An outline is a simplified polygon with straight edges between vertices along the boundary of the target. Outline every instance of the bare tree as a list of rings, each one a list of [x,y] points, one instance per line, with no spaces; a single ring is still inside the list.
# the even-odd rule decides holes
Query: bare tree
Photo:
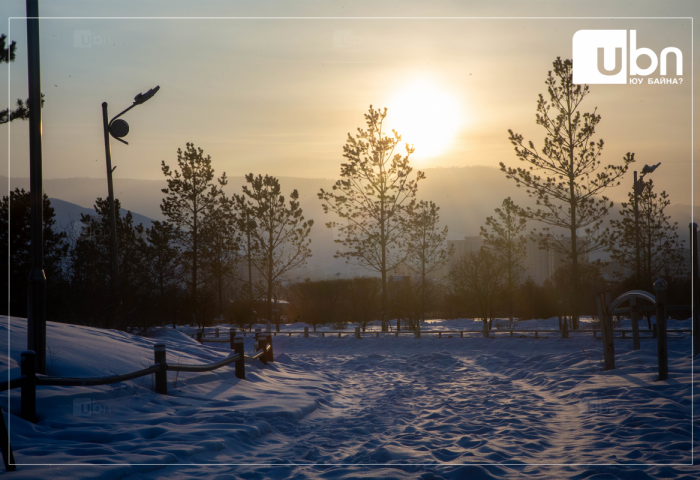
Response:
[[[670,205],[669,195],[664,191],[658,193],[654,192],[654,185],[651,179],[644,182],[644,186],[639,196],[639,227],[640,237],[641,279],[643,283],[637,287],[650,289],[654,281],[662,274],[672,275],[678,272],[683,259],[682,250],[684,242],[680,240],[677,231],[677,222],[671,223],[671,217],[665,213],[665,209]],[[629,202],[622,203],[621,219],[615,219],[610,221],[612,233],[609,239],[608,248],[612,259],[617,261],[623,266],[634,272],[636,265],[636,230],[634,210],[634,191],[628,193]]]
[[[243,196],[235,196],[235,202],[239,205],[244,205],[244,209],[249,213],[249,220],[245,226],[244,235],[250,234],[252,244],[249,250],[253,267],[258,271],[263,279],[263,283],[255,286],[265,294],[266,304],[266,320],[272,320],[272,301],[275,290],[286,273],[305,264],[307,259],[311,256],[309,234],[314,223],[313,220],[305,220],[298,201],[299,197],[297,190],[292,190],[288,203],[282,194],[278,179],[268,175],[255,177],[252,173],[245,176],[248,185],[243,186]]]
[[[348,297],[346,306],[348,317],[348,321],[357,325],[365,332],[368,325],[376,320],[380,305],[381,287],[381,283],[379,279],[375,277],[356,277],[349,280],[348,293]]]
[[[218,308],[218,316],[222,315],[224,311],[224,294],[236,278],[236,271],[239,258],[238,254],[239,248],[240,234],[236,227],[236,218],[233,208],[233,202],[221,194],[214,204],[212,204],[207,212],[207,221],[203,231],[205,237],[207,241],[203,249],[204,272],[207,282],[216,293]]]
[[[203,326],[203,319],[199,311],[201,306],[198,296],[198,287],[202,280],[199,275],[200,263],[207,240],[206,235],[209,230],[206,223],[211,219],[211,211],[216,208],[224,194],[222,189],[227,183],[225,172],[214,184],[214,171],[211,165],[211,156],[203,156],[203,150],[195,147],[192,143],[186,143],[186,150],[177,149],[177,160],[180,170],[172,170],[162,161],[161,168],[169,186],[161,191],[167,196],[162,200],[161,209],[164,215],[174,227],[178,243],[184,248],[183,262],[189,275],[189,282],[191,289],[194,322]]]
[[[415,150],[406,143],[404,155],[396,152],[402,138],[395,130],[391,136],[384,134],[383,123],[388,110],[376,110],[370,105],[369,112],[365,116],[367,130],[359,129],[354,138],[350,133],[343,149],[347,163],[341,163],[341,179],[334,184],[331,191],[321,190],[318,195],[325,213],[334,212],[340,220],[326,223],[328,228],[338,228],[342,238],[335,240],[347,250],[337,252],[336,257],[341,257],[381,274],[382,329],[387,331],[387,273],[402,263],[405,258],[405,230],[403,226],[407,206],[416,194],[418,182],[426,176],[418,171],[415,178],[411,179],[412,168],[409,164],[409,157]]]
[[[462,306],[473,312],[475,316],[484,322],[484,332],[492,327],[492,322],[501,306],[502,294],[506,287],[506,274],[507,270],[505,262],[498,256],[487,249],[483,248],[476,252],[469,252],[460,258],[450,273],[450,286],[452,295],[461,301]]]
[[[487,217],[485,226],[490,227],[490,231],[482,226],[479,233],[484,237],[484,246],[502,257],[506,264],[507,272],[508,306],[510,324],[513,324],[514,298],[514,292],[518,282],[520,273],[523,269],[522,262],[525,256],[527,238],[522,234],[527,225],[527,220],[521,213],[521,209],[508,197],[502,201],[502,207],[495,209],[496,217]]]
[[[578,328],[578,262],[580,256],[604,247],[605,234],[601,234],[602,220],[608,213],[613,204],[603,193],[607,188],[619,185],[620,179],[634,160],[634,155],[629,153],[624,157],[622,165],[608,165],[601,167],[602,140],[594,142],[595,129],[601,118],[596,109],[591,113],[581,113],[579,107],[589,92],[588,85],[574,85],[572,78],[572,60],[555,60],[545,82],[550,98],[548,102],[541,93],[537,103],[536,123],[546,130],[543,148],[538,151],[532,141],[525,143],[522,135],[509,131],[509,138],[519,159],[529,164],[526,168],[510,168],[501,163],[501,170],[519,186],[525,186],[529,195],[537,199],[537,209],[526,208],[526,216],[546,225],[539,237],[541,247],[564,253],[570,260],[573,290],[571,301],[574,323],[574,328]],[[549,228],[562,228],[570,231],[570,240],[553,232]],[[578,230],[583,230],[586,236],[578,237]]]
[[[419,319],[424,319],[426,304],[426,295],[428,291],[428,276],[446,264],[449,256],[453,250],[446,247],[446,241],[449,227],[439,228],[439,207],[433,202],[420,201],[411,203],[405,227],[407,231],[407,250],[406,263],[409,268],[420,276],[419,307]]]

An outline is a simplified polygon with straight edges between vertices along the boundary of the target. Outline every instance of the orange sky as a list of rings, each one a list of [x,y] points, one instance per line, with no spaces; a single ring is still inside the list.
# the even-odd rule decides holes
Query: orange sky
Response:
[[[129,106],[134,95],[159,84],[162,90],[151,100],[123,117],[130,123],[129,146],[112,142],[115,178],[161,179],[160,160],[175,164],[176,149],[191,141],[213,157],[215,170],[237,176],[249,172],[302,177],[337,177],[346,135],[362,125],[367,106],[395,106],[389,113],[389,124],[419,122],[424,119],[395,104],[418,82],[448,105],[444,128],[454,130],[445,148],[417,144],[413,164],[418,167],[518,164],[506,133],[510,127],[541,146],[543,131],[534,122],[537,94],[545,93],[544,80],[556,56],[571,58],[571,37],[579,29],[637,29],[639,45],[658,51],[670,45],[682,49],[686,65],[683,85],[591,85],[591,96],[583,103],[583,111],[597,110],[602,116],[598,137],[605,140],[604,162],[618,163],[627,151],[635,152],[640,165],[663,162],[653,177],[660,188],[670,191],[673,203],[691,203],[691,29],[689,20],[508,20],[423,19],[393,20],[146,19],[56,20],[42,21],[42,88],[48,98],[44,111],[44,175],[48,178],[105,176],[100,103],[108,101],[112,115]],[[13,122],[10,136],[0,131],[0,150],[8,152],[11,176],[28,176],[27,123]],[[26,98],[26,39],[23,20],[12,20],[10,35],[19,42],[18,60],[10,66],[10,99]],[[158,10],[119,12],[112,2],[101,2],[92,15],[158,15]],[[41,14],[75,15],[80,2],[65,2],[63,10]],[[225,7],[217,11],[211,2],[199,15],[228,15]],[[89,34],[89,48],[76,48],[76,38]],[[23,2],[14,2],[11,15],[23,15]],[[621,200],[627,192],[621,189],[610,196]],[[402,111],[402,119],[391,118],[394,111]],[[432,150],[444,150],[438,155],[425,155]]]

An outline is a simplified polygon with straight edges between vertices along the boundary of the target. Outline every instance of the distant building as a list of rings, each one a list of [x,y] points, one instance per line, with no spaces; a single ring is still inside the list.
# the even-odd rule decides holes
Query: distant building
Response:
[[[465,236],[463,240],[448,240],[448,250],[454,248],[453,254],[450,257],[447,264],[447,270],[445,274],[449,273],[454,267],[459,260],[461,258],[469,252],[478,252],[483,244],[483,238],[480,234],[475,236]]]
[[[529,239],[526,244],[526,251],[522,266],[524,267],[524,271],[520,276],[521,283],[525,281],[528,277],[539,285],[543,284],[546,280],[552,278],[556,270],[563,265],[566,259],[566,254],[546,249],[540,249],[538,242]],[[454,240],[448,241],[448,247],[454,247],[454,252],[451,256],[448,262],[446,274],[456,265],[460,258],[470,252],[478,252],[483,245],[483,238],[480,234],[476,236],[467,236],[462,240]],[[588,252],[579,256],[579,262],[584,263],[589,261]],[[564,237],[564,242],[566,242],[569,237]],[[582,242],[583,238],[578,240]]]

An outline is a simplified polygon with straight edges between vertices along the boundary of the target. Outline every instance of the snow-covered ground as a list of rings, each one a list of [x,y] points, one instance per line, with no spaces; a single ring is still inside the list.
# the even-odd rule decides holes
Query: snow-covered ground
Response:
[[[246,363],[247,380],[236,380],[232,365],[205,374],[169,372],[169,396],[155,395],[151,377],[103,387],[37,387],[39,423],[31,424],[19,418],[19,389],[1,400],[19,468],[7,478],[236,478],[243,479],[296,478],[348,479],[353,478],[563,478],[592,479],[697,478],[698,468],[692,466],[691,336],[669,336],[669,381],[656,382],[656,340],[642,340],[642,351],[631,351],[631,340],[615,340],[617,370],[602,372],[600,340],[588,335],[562,339],[552,334],[547,339],[468,336],[381,337],[274,336],[275,363],[264,367],[259,361]],[[153,338],[135,337],[122,332],[48,323],[49,374],[61,376],[97,376],[137,370],[153,363],[153,343],[166,343],[169,363],[207,363],[229,355],[228,344],[199,344],[184,333],[169,328],[156,331]],[[26,348],[26,320],[0,318],[0,346],[5,349],[0,370],[18,377],[20,352]],[[437,321],[428,328],[481,330],[480,321]],[[672,322],[669,328],[690,328],[690,322]],[[246,335],[245,350],[252,353],[253,337]],[[543,329],[552,319],[530,324]],[[301,331],[301,324],[286,327]]]
[[[424,321],[421,326],[422,331],[457,331],[482,332],[483,322],[478,320],[460,318],[448,320],[438,319]],[[556,316],[548,319],[539,319],[519,321],[515,321],[513,330],[559,330],[559,320]],[[309,327],[309,331],[313,333],[313,328],[305,323],[280,324],[280,332],[302,332],[305,327]],[[667,328],[671,330],[678,329],[691,329],[691,319],[683,320],[668,319]],[[348,324],[345,329],[339,329],[330,324],[317,326],[316,332],[340,331],[354,332],[355,324]],[[492,326],[492,333],[509,331],[507,319],[496,319]],[[587,330],[598,328],[591,317],[581,317],[581,330]],[[189,335],[194,335],[199,329],[193,326],[180,326],[175,329]],[[631,319],[623,317],[614,328],[631,329]],[[381,323],[377,321],[372,323],[367,327],[366,332],[375,332],[381,330]],[[639,322],[640,331],[644,334],[650,329],[646,317]],[[223,324],[218,327],[221,335],[226,336],[231,326]],[[206,336],[211,336],[215,331],[215,327],[205,327]],[[389,324],[390,331],[395,331],[397,322],[393,319]],[[264,332],[268,326],[264,324],[253,325],[253,331],[260,327]],[[407,332],[407,326],[402,322],[402,331]],[[655,324],[655,316],[651,317],[651,325]],[[275,331],[275,325],[271,325],[272,330]]]

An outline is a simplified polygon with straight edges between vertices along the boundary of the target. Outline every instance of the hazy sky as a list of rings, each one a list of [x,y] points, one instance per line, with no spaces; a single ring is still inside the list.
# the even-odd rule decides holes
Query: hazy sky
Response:
[[[42,91],[47,95],[44,111],[44,174],[46,178],[105,177],[101,103],[107,100],[112,116],[130,105],[134,96],[158,84],[162,88],[152,100],[127,113],[129,146],[112,141],[115,178],[161,179],[160,161],[175,165],[176,149],[191,141],[212,156],[217,173],[239,175],[250,172],[299,177],[337,177],[346,135],[364,124],[363,116],[369,105],[389,107],[388,121],[416,148],[412,163],[418,167],[518,164],[507,136],[509,127],[541,146],[544,131],[534,123],[537,94],[545,93],[544,80],[556,56],[571,58],[573,33],[582,29],[636,29],[638,46],[659,52],[670,45],[683,51],[683,85],[593,85],[581,109],[602,114],[597,137],[605,139],[604,163],[619,163],[626,152],[634,151],[640,164],[664,163],[653,175],[658,186],[670,192],[673,203],[691,204],[692,129],[691,20],[478,19],[135,19],[126,17],[317,16],[574,16],[693,16],[700,8],[695,2],[586,2],[587,8],[567,2],[465,3],[440,3],[429,6],[407,2],[165,2],[67,1],[39,2],[42,17],[107,17],[100,19],[46,19],[41,22]],[[9,102],[26,97],[26,21],[14,20],[1,29],[18,42],[17,61],[0,71],[1,85],[9,79]],[[11,176],[28,176],[27,122],[12,122],[8,145],[8,125],[0,127],[0,150],[8,152]],[[4,18],[24,15],[24,1],[4,0],[0,7]],[[624,199],[627,189],[609,191],[614,200]],[[2,153],[3,171],[7,171],[7,155]]]

